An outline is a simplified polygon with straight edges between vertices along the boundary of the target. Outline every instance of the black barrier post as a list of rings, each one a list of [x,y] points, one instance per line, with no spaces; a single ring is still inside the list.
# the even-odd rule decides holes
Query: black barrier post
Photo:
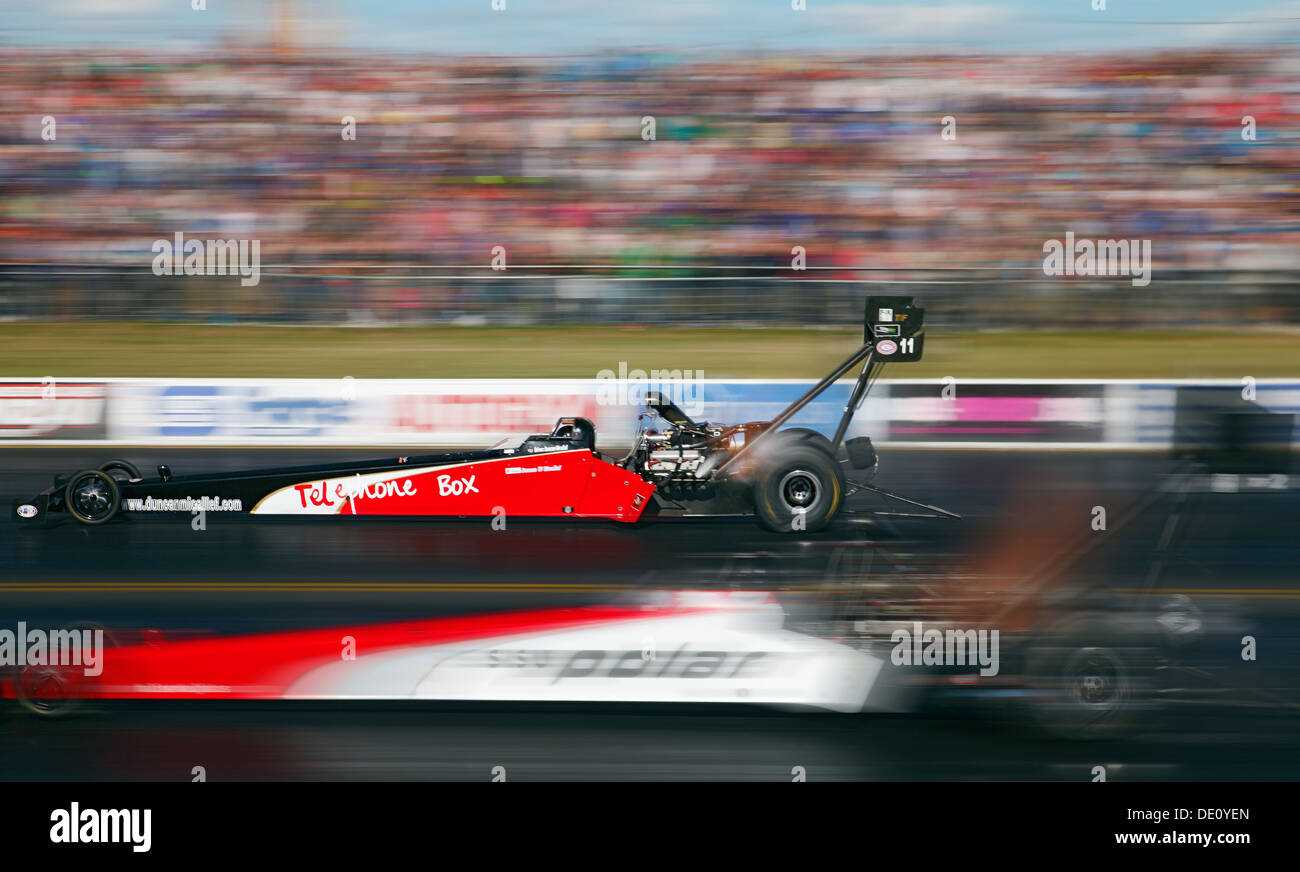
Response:
[[[851,421],[870,386],[871,379],[881,364],[874,360],[874,356],[870,356],[865,363],[843,412],[843,414],[832,441],[833,448],[837,450],[842,443]]]

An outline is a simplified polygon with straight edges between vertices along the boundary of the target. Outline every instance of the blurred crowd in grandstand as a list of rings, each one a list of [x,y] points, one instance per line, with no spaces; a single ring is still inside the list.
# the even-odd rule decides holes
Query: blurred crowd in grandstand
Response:
[[[354,323],[594,320],[851,322],[862,289],[843,280],[916,280],[959,323],[1128,324],[1137,299],[1155,303],[1145,323],[1188,324],[1221,318],[1224,285],[1232,285],[1236,317],[1264,322],[1300,322],[1295,279],[1300,266],[1300,61],[1294,50],[1252,48],[1123,55],[868,57],[813,55],[708,59],[652,55],[509,59],[290,54],[246,50],[184,55],[12,50],[0,62],[0,113],[19,122],[0,133],[0,318],[130,317]],[[1154,282],[1143,291],[1125,281],[1083,282],[1042,276],[1043,243],[1071,231],[1081,238],[1153,240]],[[179,231],[188,237],[260,239],[263,279],[253,288],[228,278],[155,278],[151,245]],[[836,268],[797,275],[788,271],[793,246],[805,247],[808,266]],[[505,275],[486,269],[498,244],[516,271]],[[341,137],[344,115],[356,119],[356,140]],[[57,122],[53,141],[41,137],[47,115]],[[645,115],[654,117],[654,140],[643,139]],[[1252,117],[1255,139],[1243,138],[1243,117]],[[606,267],[581,276],[574,265]]]

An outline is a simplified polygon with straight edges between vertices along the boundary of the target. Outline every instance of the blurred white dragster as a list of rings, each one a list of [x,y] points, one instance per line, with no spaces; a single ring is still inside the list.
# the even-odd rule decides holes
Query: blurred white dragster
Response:
[[[817,708],[850,712],[864,709],[882,671],[883,660],[838,643],[784,629],[785,612],[771,594],[743,592],[653,592],[628,605],[524,611],[344,627],[169,640],[162,631],[147,631],[140,642],[110,648],[100,676],[52,666],[28,667],[3,681],[3,696],[20,699],[35,711],[52,714],[87,699],[394,699],[686,703],[749,703]]]

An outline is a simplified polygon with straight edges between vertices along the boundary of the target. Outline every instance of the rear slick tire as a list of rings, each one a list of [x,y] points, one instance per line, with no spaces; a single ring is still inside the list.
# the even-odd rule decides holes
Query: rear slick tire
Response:
[[[756,515],[765,529],[781,533],[815,532],[822,529],[838,514],[844,500],[845,482],[839,466],[830,454],[814,445],[803,442],[793,442],[772,454],[759,470],[754,486],[753,496]]]

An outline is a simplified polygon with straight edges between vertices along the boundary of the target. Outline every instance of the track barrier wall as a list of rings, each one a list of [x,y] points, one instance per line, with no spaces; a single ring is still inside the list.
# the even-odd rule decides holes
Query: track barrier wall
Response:
[[[504,438],[547,431],[560,416],[584,416],[596,422],[601,448],[623,447],[632,443],[646,389],[662,390],[696,420],[736,423],[769,419],[814,384],[814,380],[707,380],[654,384],[633,380],[569,379],[505,380],[391,380],[107,379],[14,377],[0,379],[0,444],[258,446],[484,446]],[[860,407],[849,436],[866,435],[885,447],[1128,450],[1164,450],[1174,439],[1176,399],[1181,388],[1201,388],[1282,415],[1277,441],[1298,444],[1295,413],[1300,411],[1300,380],[945,380],[881,379]],[[832,434],[847,399],[850,380],[833,385],[790,423]]]

